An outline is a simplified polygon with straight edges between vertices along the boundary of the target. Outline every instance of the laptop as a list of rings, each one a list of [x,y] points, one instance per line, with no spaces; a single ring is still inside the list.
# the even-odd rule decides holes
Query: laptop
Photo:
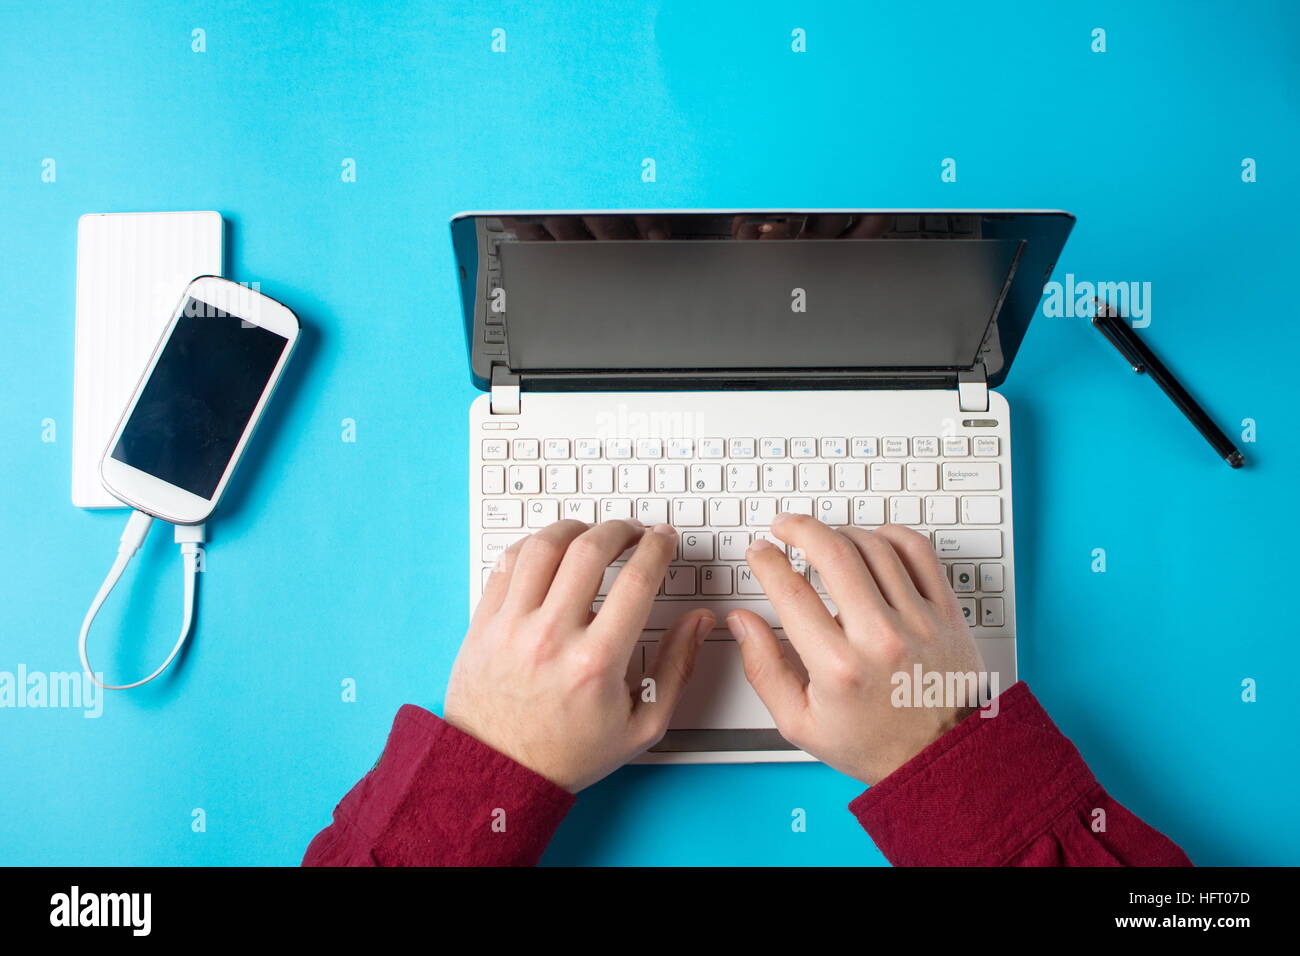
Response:
[[[630,680],[652,672],[662,630],[690,607],[710,606],[720,623],[732,608],[747,608],[780,625],[744,559],[745,548],[781,511],[809,513],[834,526],[908,525],[928,537],[942,562],[997,690],[1016,680],[1016,619],[1010,411],[996,387],[1004,380],[1075,219],[1060,211],[888,210],[714,211],[468,212],[452,220],[472,381],[483,393],[470,407],[470,606],[474,608],[496,557],[514,541],[559,519],[668,521],[679,531],[678,549],[629,668]],[[690,685],[663,740],[641,758],[644,763],[771,762],[814,759],[785,741],[744,677],[738,648],[723,625],[702,646]],[[787,555],[835,611],[814,569],[798,551]],[[618,561],[606,573],[595,610],[619,571]]]

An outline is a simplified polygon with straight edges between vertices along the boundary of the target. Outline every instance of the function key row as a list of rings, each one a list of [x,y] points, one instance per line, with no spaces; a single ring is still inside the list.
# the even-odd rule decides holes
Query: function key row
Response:
[[[484,460],[554,460],[695,459],[747,459],[878,458],[997,457],[1000,453],[1000,439],[993,437],[921,437],[827,437],[823,438],[801,437],[666,439],[655,438],[567,439],[483,439],[482,456]]]

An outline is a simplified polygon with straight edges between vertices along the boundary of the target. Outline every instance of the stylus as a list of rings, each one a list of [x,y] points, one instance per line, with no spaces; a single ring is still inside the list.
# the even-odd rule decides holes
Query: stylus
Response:
[[[1097,313],[1092,321],[1099,331],[1110,341],[1137,373],[1148,373],[1151,377],[1226,462],[1234,469],[1244,466],[1244,456],[1224,433],[1211,420],[1200,406],[1122,318],[1112,314],[1104,304],[1098,303]]]

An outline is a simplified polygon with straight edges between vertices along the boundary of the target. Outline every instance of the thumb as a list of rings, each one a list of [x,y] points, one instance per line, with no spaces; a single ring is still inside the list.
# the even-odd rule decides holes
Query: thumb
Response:
[[[671,716],[692,672],[699,646],[717,624],[713,612],[702,610],[683,615],[661,637],[656,661],[651,677],[654,683],[654,701],[638,698],[635,720],[642,722],[647,734],[657,740],[666,732]]]
[[[798,672],[787,658],[774,631],[762,617],[750,611],[736,610],[727,615],[726,624],[740,647],[746,677],[780,729],[793,726],[797,715],[806,705],[805,685]]]

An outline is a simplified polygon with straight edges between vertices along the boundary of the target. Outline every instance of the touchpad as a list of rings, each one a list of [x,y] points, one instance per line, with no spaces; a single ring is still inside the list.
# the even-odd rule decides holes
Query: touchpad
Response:
[[[723,638],[705,640],[697,653],[695,667],[682,699],[678,702],[670,726],[672,730],[705,729],[766,729],[776,727],[773,720],[745,677],[739,647],[726,631]],[[653,675],[659,647],[658,642],[644,642],[644,675]],[[806,679],[806,672],[788,641],[781,641],[782,648],[800,675]]]

